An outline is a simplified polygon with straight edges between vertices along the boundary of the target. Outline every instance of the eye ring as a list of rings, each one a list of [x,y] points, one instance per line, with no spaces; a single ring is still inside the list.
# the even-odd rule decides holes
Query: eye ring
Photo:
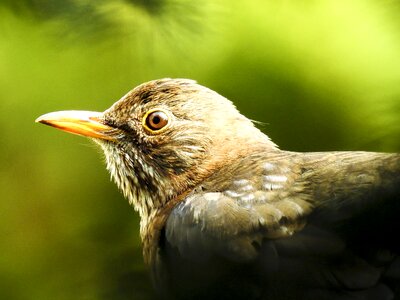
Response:
[[[165,110],[157,108],[156,109],[152,109],[150,110],[144,115],[142,123],[143,127],[148,131],[153,134],[158,134],[165,130],[168,126],[170,122],[170,116]]]

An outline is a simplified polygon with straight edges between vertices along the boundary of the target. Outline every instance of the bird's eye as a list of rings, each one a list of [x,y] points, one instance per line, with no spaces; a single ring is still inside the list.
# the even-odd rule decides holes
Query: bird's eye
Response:
[[[146,128],[152,132],[156,132],[164,128],[168,125],[169,119],[167,113],[161,110],[153,110],[155,111],[150,111],[145,115],[143,124]]]

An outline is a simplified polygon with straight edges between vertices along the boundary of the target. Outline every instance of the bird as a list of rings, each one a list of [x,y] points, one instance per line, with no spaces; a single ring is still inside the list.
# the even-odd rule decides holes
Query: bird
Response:
[[[107,168],[118,187],[140,215],[140,231],[144,260],[148,267],[159,299],[267,299],[272,300],[295,299],[384,299],[400,299],[400,154],[357,151],[311,152],[296,152],[282,150],[250,120],[240,113],[230,100],[193,80],[164,78],[143,83],[129,92],[104,112],[76,111],[59,111],[42,115],[36,121],[70,133],[89,137],[103,149]]]

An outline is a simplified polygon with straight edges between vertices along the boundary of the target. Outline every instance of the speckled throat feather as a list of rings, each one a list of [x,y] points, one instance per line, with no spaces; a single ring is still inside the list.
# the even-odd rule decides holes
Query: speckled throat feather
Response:
[[[171,188],[169,180],[165,177],[161,176],[155,168],[147,164],[136,151],[131,151],[129,155],[122,149],[114,144],[101,142],[100,144],[105,154],[106,164],[107,168],[111,175],[112,180],[114,181],[136,211],[138,211],[141,217],[141,234],[143,237],[143,232],[152,216],[156,213],[157,209],[163,206],[173,195],[173,189]]]

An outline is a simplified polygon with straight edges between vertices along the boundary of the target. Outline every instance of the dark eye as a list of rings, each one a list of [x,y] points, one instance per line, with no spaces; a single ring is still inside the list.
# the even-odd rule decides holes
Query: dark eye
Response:
[[[155,111],[148,113],[145,117],[145,122],[146,127],[152,131],[156,131],[160,130],[165,127],[168,123],[168,116],[165,112],[161,111]]]

